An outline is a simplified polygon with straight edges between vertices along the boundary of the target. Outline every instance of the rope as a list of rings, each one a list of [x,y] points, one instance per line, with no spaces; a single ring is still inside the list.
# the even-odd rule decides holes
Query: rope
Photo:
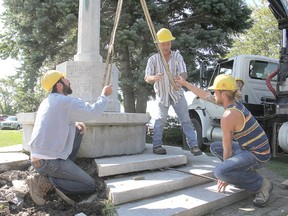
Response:
[[[211,177],[200,174],[192,173],[190,172],[177,169],[168,167],[166,167],[162,169],[177,171],[178,172],[184,173],[195,176],[207,179],[214,181],[218,181],[218,179]]]
[[[105,69],[104,75],[102,83],[102,89],[105,85],[108,72],[109,64],[110,64],[109,76],[108,77],[107,83],[110,84],[111,82],[112,67],[114,52],[114,44],[116,32],[120,18],[121,11],[123,2],[123,0],[119,0],[117,6],[115,18],[113,28],[111,35],[107,56],[106,60]]]
[[[155,43],[157,49],[161,56],[165,69],[167,75],[171,83],[175,90],[177,87],[173,78],[171,74],[171,72],[168,64],[161,49],[159,44],[160,44],[156,34],[155,29],[153,25],[153,23],[151,19],[147,5],[145,0],[140,0],[144,13],[147,23],[151,33],[153,39]]]

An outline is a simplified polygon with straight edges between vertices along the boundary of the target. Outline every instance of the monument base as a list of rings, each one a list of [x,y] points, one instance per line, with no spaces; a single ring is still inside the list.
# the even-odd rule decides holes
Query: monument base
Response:
[[[143,152],[145,148],[146,136],[146,129],[145,124],[149,121],[150,117],[149,114],[129,113],[105,113],[95,121],[84,122],[87,128],[78,154],[79,157],[96,158],[107,156],[123,155],[138,154]],[[28,151],[30,151],[28,144],[30,140],[34,124],[36,113],[19,113],[18,116],[19,121],[23,126],[23,148]]]

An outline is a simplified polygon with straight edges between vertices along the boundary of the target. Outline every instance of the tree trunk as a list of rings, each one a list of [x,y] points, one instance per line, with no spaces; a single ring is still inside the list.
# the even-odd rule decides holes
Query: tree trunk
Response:
[[[135,100],[133,84],[133,75],[131,71],[129,57],[129,49],[127,45],[125,44],[124,43],[121,47],[121,53],[122,53],[120,61],[121,69],[120,67],[121,75],[121,81],[120,86],[123,92],[124,106],[124,111],[127,113],[134,113],[136,112],[135,105]]]
[[[136,113],[146,113],[148,97],[148,91],[146,87],[144,86],[140,86],[139,88],[138,86],[136,97]]]
[[[29,77],[28,90],[31,90],[29,91],[34,92],[35,84],[37,81],[36,77],[37,75],[34,71],[29,73]]]

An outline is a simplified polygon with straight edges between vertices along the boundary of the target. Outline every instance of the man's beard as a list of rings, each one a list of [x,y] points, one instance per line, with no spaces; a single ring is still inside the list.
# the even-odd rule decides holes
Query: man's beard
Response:
[[[70,85],[63,84],[63,90],[62,91],[64,95],[68,95],[73,93],[72,89],[71,89]]]

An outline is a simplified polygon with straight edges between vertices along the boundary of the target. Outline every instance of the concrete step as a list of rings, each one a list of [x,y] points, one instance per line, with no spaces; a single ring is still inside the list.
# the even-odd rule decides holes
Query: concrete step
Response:
[[[215,182],[212,182],[176,191],[147,199],[140,200],[116,206],[117,214],[119,216],[160,216],[169,216],[173,215],[182,216],[199,216],[207,214],[215,211],[216,210],[232,204],[248,197],[252,195],[249,192],[235,188],[232,186],[227,186],[225,193],[221,193],[217,192],[217,186]]]
[[[206,183],[211,180],[201,177],[189,174],[187,173],[193,173],[197,175],[201,175],[211,177],[213,176],[212,171],[218,161],[213,161],[211,158],[204,154],[200,156],[194,157],[191,153],[187,151],[182,151],[188,159],[186,165],[175,168],[173,170],[169,170],[163,169],[163,171],[155,171],[136,173],[131,174],[127,175],[123,175],[105,180],[105,182],[107,189],[107,196],[112,203],[116,205],[132,201],[146,198],[181,189],[194,186],[200,184]],[[143,180],[136,180],[141,179]]]
[[[165,167],[170,167],[182,165],[187,163],[187,158],[183,151],[181,147],[164,146],[167,151],[167,155],[157,155],[153,154],[152,144],[146,144],[146,148],[142,154],[123,156],[110,157],[106,158],[101,158],[95,159],[98,175],[101,177],[134,172],[140,171],[157,169]]]
[[[23,151],[22,146],[20,143],[19,145],[15,145],[11,146],[3,147],[0,148],[0,173],[6,171],[15,169],[16,170],[21,170],[26,168],[30,165],[29,156],[26,154],[21,151]]]
[[[107,189],[107,196],[112,203],[116,205],[129,202],[154,196],[185,188],[190,187],[210,181],[206,179],[179,172],[172,170],[166,170],[168,171],[148,172],[142,173],[137,175],[136,177],[141,176],[143,180],[134,180],[135,175],[131,175],[123,177],[110,179],[105,181]]]

